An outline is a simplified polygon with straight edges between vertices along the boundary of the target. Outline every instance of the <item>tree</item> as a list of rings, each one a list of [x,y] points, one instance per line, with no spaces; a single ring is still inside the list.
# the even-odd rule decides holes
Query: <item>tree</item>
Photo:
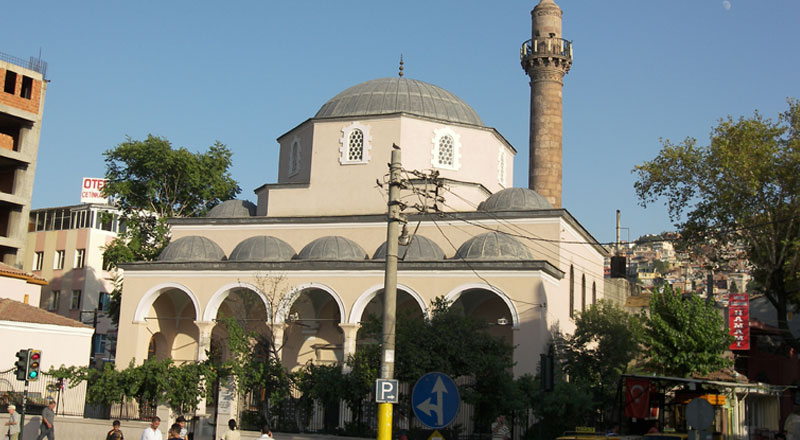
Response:
[[[203,215],[212,207],[222,201],[234,198],[241,190],[229,171],[232,153],[226,146],[218,142],[208,148],[207,152],[193,153],[183,147],[174,149],[169,141],[163,138],[150,135],[143,141],[129,139],[105,152],[107,182],[103,190],[104,194],[113,198],[116,206],[120,209],[127,231],[106,250],[106,260],[112,264],[130,261],[148,261],[156,258],[168,241],[167,219],[173,217],[190,217]]]
[[[644,361],[648,367],[659,374],[680,377],[688,377],[693,373],[706,374],[732,365],[732,361],[724,356],[730,344],[731,339],[722,317],[713,305],[694,294],[682,294],[679,289],[674,291],[668,284],[661,289],[654,290],[650,303],[650,317],[646,320],[643,341],[647,357]]]
[[[173,149],[171,143],[163,138],[150,135],[142,142],[131,138],[104,153],[106,165],[106,184],[103,189],[105,195],[113,198],[115,205],[120,209],[120,218],[126,228],[104,249],[104,264],[111,269],[124,262],[155,260],[169,241],[169,231],[167,220],[172,217],[190,217],[203,215],[212,207],[222,201],[234,198],[241,190],[229,171],[232,153],[226,146],[218,142],[208,148],[207,152],[193,153],[184,148]],[[117,287],[111,296],[112,319],[118,319],[120,283],[116,283]]]
[[[586,311],[578,314],[576,318],[576,329],[574,333],[563,338],[564,369],[573,381],[583,384],[589,391],[596,409],[606,420],[612,415],[610,411],[614,407],[617,385],[621,374],[626,372],[629,365],[641,352],[640,342],[643,329],[639,318],[626,312],[609,301],[602,300],[596,304],[591,305]]]
[[[729,116],[712,129],[710,144],[704,147],[698,146],[695,139],[688,138],[676,145],[664,139],[658,157],[634,168],[639,177],[634,186],[642,206],[665,198],[671,220],[680,231],[683,246],[695,250],[701,248],[713,263],[720,264],[746,256],[753,269],[753,275],[762,292],[777,310],[778,325],[786,342],[800,350],[800,342],[793,338],[787,324],[788,306],[799,298],[800,273],[800,101],[789,98],[787,110],[779,115],[776,122],[757,113],[749,118],[734,119]]]

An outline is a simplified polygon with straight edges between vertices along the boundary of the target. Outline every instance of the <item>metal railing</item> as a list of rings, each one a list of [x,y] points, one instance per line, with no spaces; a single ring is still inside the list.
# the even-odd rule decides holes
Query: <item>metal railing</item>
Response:
[[[56,378],[42,371],[39,380],[29,383],[27,414],[40,414],[51,399],[57,403],[55,410],[57,415],[84,416],[84,412],[86,389],[86,381],[82,382],[73,387],[66,381],[61,382]],[[16,380],[15,369],[9,370],[0,372],[0,410],[6,410],[8,405],[12,403],[21,408],[25,382]]]
[[[531,39],[524,42],[520,50],[520,58],[524,59],[530,56],[557,56],[572,60],[572,42],[563,38],[545,37],[540,38]]]
[[[16,57],[11,55],[0,52],[0,60],[8,62],[24,68],[38,72],[42,74],[43,79],[46,79],[47,66],[47,62],[43,61],[40,57],[35,57],[31,56],[27,61],[21,58]]]

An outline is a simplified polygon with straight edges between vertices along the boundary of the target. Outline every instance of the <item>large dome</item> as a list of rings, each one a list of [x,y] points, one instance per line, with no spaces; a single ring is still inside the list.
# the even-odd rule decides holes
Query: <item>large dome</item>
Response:
[[[315,115],[316,118],[326,118],[390,114],[402,112],[441,120],[482,126],[483,124],[477,113],[467,104],[452,93],[437,86],[417,80],[395,77],[377,79],[361,83],[345,90],[326,102]]]
[[[430,239],[421,235],[415,235],[408,245],[399,245],[398,252],[398,256],[404,261],[430,261],[443,260],[445,257],[443,250],[434,242]],[[373,256],[373,260],[386,260],[386,241],[376,251]]]
[[[547,199],[533,190],[526,188],[507,188],[493,194],[480,204],[479,210],[491,212],[516,211],[522,211],[546,209],[552,209],[552,206]]]
[[[511,236],[497,232],[488,232],[483,234],[473,237],[460,246],[454,258],[473,260],[532,260],[533,258],[528,249],[520,242]]]
[[[344,237],[338,236],[327,236],[316,239],[308,244],[294,257],[299,260],[315,260],[319,261],[350,260],[365,260],[367,256],[366,252],[355,242]]]
[[[214,242],[207,238],[200,236],[185,236],[169,243],[158,257],[159,261],[196,262],[221,261],[225,259],[224,251]]]
[[[289,244],[282,240],[272,236],[261,235],[248,238],[239,243],[231,253],[229,260],[236,261],[282,261],[291,260],[295,255],[295,251]]]

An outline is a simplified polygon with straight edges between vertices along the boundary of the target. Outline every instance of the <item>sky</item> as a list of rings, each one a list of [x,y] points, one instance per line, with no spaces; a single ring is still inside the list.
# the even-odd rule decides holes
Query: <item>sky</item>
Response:
[[[432,83],[453,92],[476,110],[486,125],[496,128],[516,149],[514,186],[527,186],[530,85],[518,59],[521,43],[530,38],[530,12],[536,1],[410,0],[391,2],[343,1],[80,1],[43,0],[35,2],[11,2],[3,6],[3,24],[0,28],[0,52],[26,59],[40,54],[48,64],[48,84],[33,198],[33,209],[79,203],[81,177],[103,177],[105,169],[102,153],[129,138],[142,139],[152,133],[193,151],[204,150],[218,140],[233,150],[233,175],[243,189],[241,197],[255,202],[254,188],[277,181],[277,137],[314,115],[326,101],[348,87],[372,79],[397,75],[400,53],[404,56],[406,77]],[[800,2],[793,0],[673,0],[669,1],[559,0],[563,13],[563,37],[574,42],[574,64],[563,83],[563,205],[601,243],[615,240],[615,210],[622,210],[622,239],[674,229],[662,204],[639,206],[634,190],[633,167],[658,155],[661,138],[677,141],[692,136],[705,146],[712,127],[724,116],[751,116],[755,110],[773,119],[787,108],[786,97],[800,97]]]

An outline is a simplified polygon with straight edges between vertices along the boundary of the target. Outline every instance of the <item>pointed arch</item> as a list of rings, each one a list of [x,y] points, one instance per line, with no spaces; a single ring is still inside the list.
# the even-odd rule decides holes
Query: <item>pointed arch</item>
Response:
[[[299,285],[294,287],[283,297],[279,303],[278,308],[275,314],[275,320],[276,324],[280,324],[285,323],[285,319],[291,308],[294,303],[303,291],[310,289],[318,289],[326,292],[330,295],[337,305],[340,316],[340,324],[348,322],[346,321],[347,314],[342,300],[338,293],[327,285],[312,282]]]
[[[250,290],[258,295],[265,307],[268,317],[271,316],[271,306],[266,296],[259,288],[252,284],[240,282],[233,283],[230,283],[220,288],[213,294],[205,308],[203,315],[203,321],[210,322],[214,321],[216,319],[219,308],[234,288],[242,288]]]

